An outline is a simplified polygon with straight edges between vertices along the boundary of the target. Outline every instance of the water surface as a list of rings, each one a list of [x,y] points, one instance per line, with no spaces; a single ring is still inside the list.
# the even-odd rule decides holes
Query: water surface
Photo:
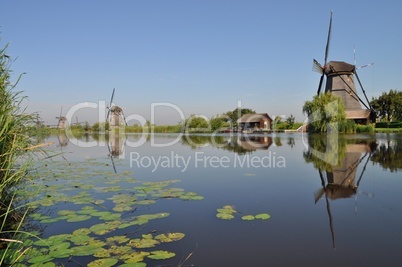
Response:
[[[133,135],[107,136],[89,136],[81,138],[80,142],[93,142],[97,146],[81,147],[62,136],[49,138],[56,144],[51,148],[53,155],[63,151],[63,155],[52,158],[53,162],[98,162],[91,168],[108,173],[99,175],[99,181],[90,180],[88,184],[114,180],[119,175],[127,175],[143,182],[179,180],[174,186],[203,196],[203,200],[185,201],[174,199],[161,199],[151,205],[144,205],[132,211],[133,214],[165,212],[170,213],[168,217],[153,221],[140,228],[125,228],[120,234],[135,232],[132,236],[153,232],[181,232],[186,235],[182,240],[163,245],[163,249],[173,251],[177,256],[163,261],[145,260],[148,266],[178,266],[189,255],[183,266],[401,266],[402,216],[402,181],[400,173],[402,169],[402,135],[392,135],[310,136],[299,134],[274,134],[257,136],[192,136],[179,138],[175,135],[158,135],[146,138],[142,145],[137,146],[141,136]],[[70,232],[83,227],[88,227],[98,222],[93,219],[78,223],[60,221],[45,225],[41,233],[43,237]],[[216,217],[218,209],[226,205],[233,206],[238,212],[233,220],[223,220]],[[41,207],[39,211],[54,215],[61,209],[78,209],[79,205],[66,202],[50,207]],[[62,259],[54,260],[69,266],[91,262],[92,257],[74,257],[74,261]],[[254,215],[267,212],[271,219],[246,221],[241,219],[243,215]],[[128,190],[131,185],[123,182],[119,185]],[[83,172],[81,182],[86,184],[86,176]],[[58,183],[63,184],[63,177],[58,177]]]

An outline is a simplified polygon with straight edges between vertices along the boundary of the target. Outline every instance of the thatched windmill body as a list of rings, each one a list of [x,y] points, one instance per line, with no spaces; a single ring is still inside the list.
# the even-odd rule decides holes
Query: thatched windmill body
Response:
[[[113,89],[109,106],[106,120],[109,122],[109,126],[112,128],[120,127],[123,123],[127,126],[127,125],[123,111],[124,110],[120,107],[114,104],[113,103],[113,99],[115,91],[115,89]]]
[[[375,113],[371,107],[367,97],[365,91],[357,74],[357,69],[358,69],[372,65],[370,64],[360,67],[341,61],[333,61],[327,62],[332,28],[332,11],[331,11],[329,28],[325,53],[324,65],[321,65],[317,60],[313,59],[313,69],[321,73],[321,75],[318,87],[317,94],[320,94],[324,79],[324,76],[326,76],[325,92],[330,92],[341,99],[345,107],[346,115],[347,119],[351,119],[361,123],[367,123],[371,120],[375,120]],[[357,92],[355,82],[355,76],[358,82],[358,83],[361,88],[365,98],[366,104],[362,99]],[[363,104],[364,108],[361,108]]]

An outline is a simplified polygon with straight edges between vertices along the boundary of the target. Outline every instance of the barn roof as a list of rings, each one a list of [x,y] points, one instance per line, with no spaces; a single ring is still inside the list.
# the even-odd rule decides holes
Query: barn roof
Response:
[[[243,123],[248,122],[248,123],[253,122],[258,122],[262,119],[264,119],[264,118],[269,120],[272,121],[271,117],[266,113],[258,113],[256,114],[245,114],[240,118],[236,121],[239,123]]]

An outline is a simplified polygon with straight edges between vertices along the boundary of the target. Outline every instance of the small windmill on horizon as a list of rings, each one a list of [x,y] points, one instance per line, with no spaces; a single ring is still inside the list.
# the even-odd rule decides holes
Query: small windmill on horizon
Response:
[[[113,89],[109,106],[107,107],[108,111],[107,114],[106,121],[109,122],[110,127],[113,128],[119,127],[124,123],[127,127],[127,123],[125,119],[124,113],[122,108],[114,104],[113,101],[115,90],[116,89]]]
[[[62,113],[63,107],[61,107],[60,115],[57,117],[55,118],[59,120],[58,121],[57,128],[63,130],[66,128],[68,121],[67,123],[67,118],[63,116],[62,117]]]
[[[324,65],[321,65],[317,60],[313,59],[313,69],[321,74],[321,75],[317,91],[317,95],[320,94],[324,79],[326,75],[325,92],[330,92],[341,99],[345,107],[346,118],[361,123],[366,124],[371,121],[375,121],[375,113],[371,106],[356,70],[372,65],[373,63],[358,67],[355,65],[350,64],[343,61],[331,61],[327,63],[332,29],[332,17],[333,13],[331,10],[329,28],[325,52]],[[364,102],[357,92],[354,78],[355,76],[367,102]],[[363,104],[364,108],[361,108]]]

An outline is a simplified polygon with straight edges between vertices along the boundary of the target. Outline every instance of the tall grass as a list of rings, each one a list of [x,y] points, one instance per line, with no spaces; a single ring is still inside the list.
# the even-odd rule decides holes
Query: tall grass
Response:
[[[20,74],[15,83],[11,83],[11,71],[10,69],[11,61],[9,57],[6,53],[7,45],[0,52],[0,266],[11,264],[22,256],[24,252],[9,248],[15,244],[22,244],[22,241],[16,239],[17,234],[23,233],[21,229],[22,223],[26,215],[26,211],[22,211],[14,202],[14,195],[12,192],[12,186],[22,179],[25,175],[30,162],[26,156],[35,146],[31,146],[31,140],[27,129],[35,123],[32,115],[26,114],[25,110],[21,108],[21,104],[24,99],[20,92],[15,92],[15,87],[22,76]]]
[[[15,92],[13,91],[21,76],[17,80],[13,85],[10,79],[10,60],[6,53],[7,45],[4,49],[0,50],[0,196],[6,187],[18,182],[25,174],[28,163],[27,161],[20,161],[21,157],[29,149],[30,143],[30,139],[26,132],[27,125],[33,122],[33,116],[26,114],[24,109],[21,108],[21,103],[25,97],[21,97],[21,92]]]

